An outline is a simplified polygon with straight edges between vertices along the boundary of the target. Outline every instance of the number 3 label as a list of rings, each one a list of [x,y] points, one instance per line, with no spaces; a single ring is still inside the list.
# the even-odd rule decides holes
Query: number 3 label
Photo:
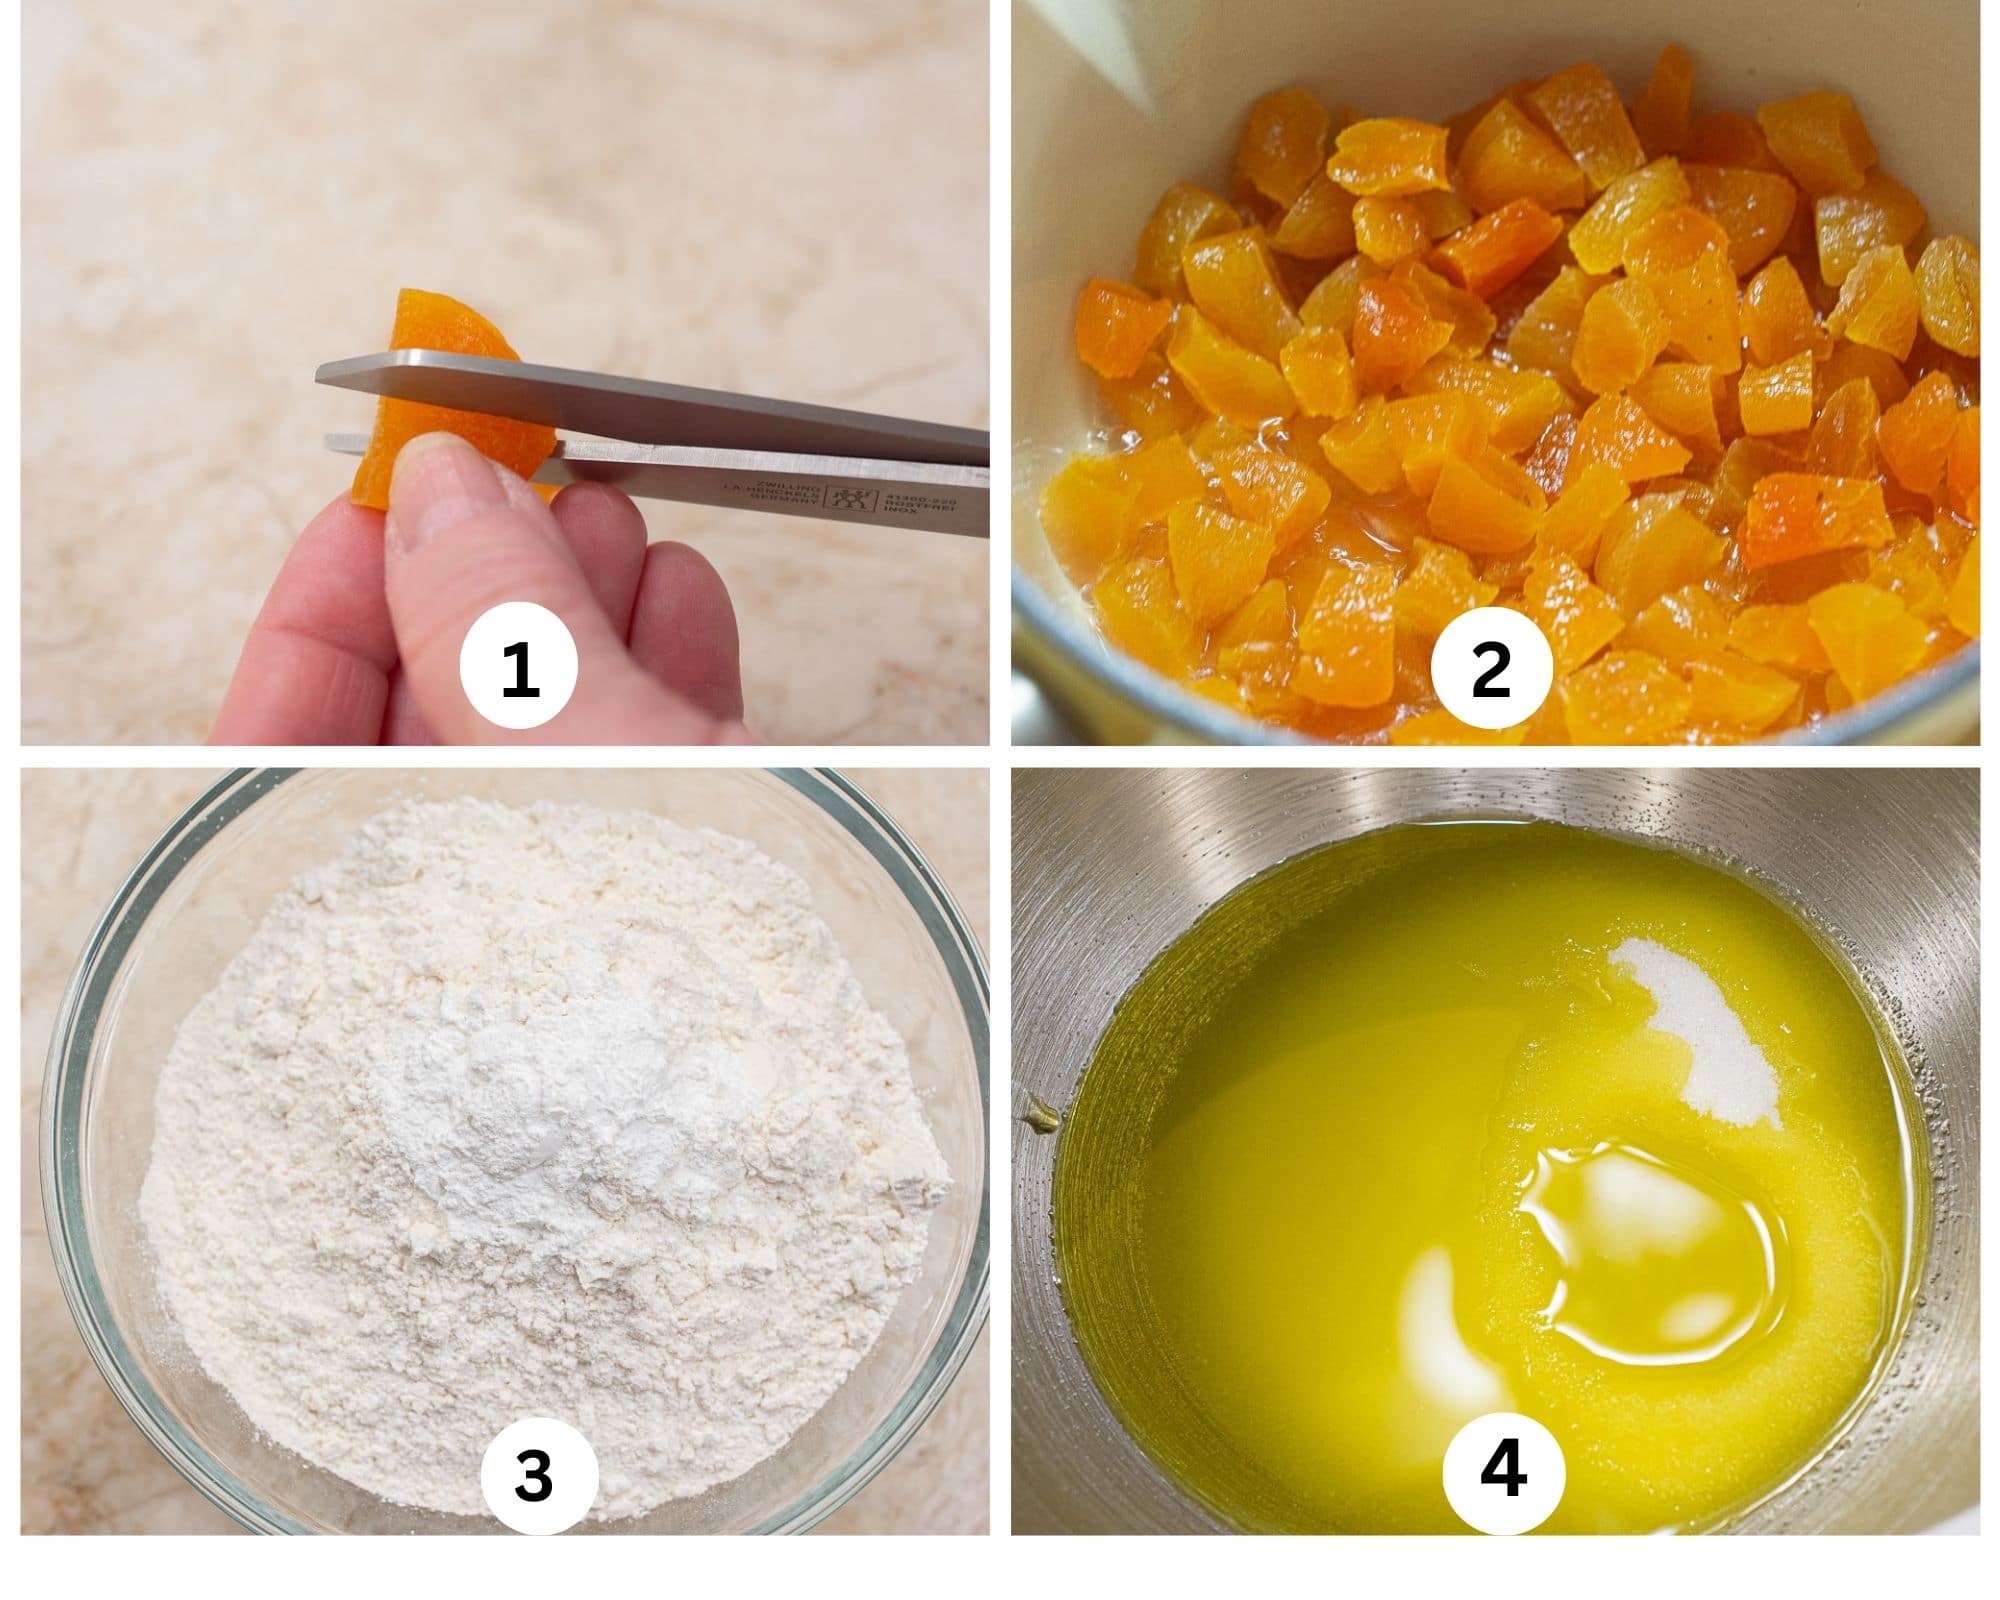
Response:
[[[598,1463],[591,1443],[571,1425],[550,1418],[527,1418],[507,1426],[488,1446],[481,1465],[481,1491],[492,1514],[515,1532],[534,1535],[559,1534],[583,1518],[596,1498],[599,1481]]]
[[[1496,731],[1523,723],[1539,709],[1553,686],[1554,666],[1550,643],[1536,623],[1520,612],[1498,606],[1476,608],[1453,619],[1438,636],[1431,659],[1432,686],[1444,708],[1458,720],[1475,728]]]
[[[1566,1484],[1566,1465],[1561,1447],[1549,1430],[1531,1418],[1516,1413],[1498,1412],[1485,1415],[1463,1426],[1448,1448],[1443,1463],[1443,1488],[1453,1509],[1466,1524],[1481,1532],[1498,1535],[1524,1534],[1541,1525],[1559,1506]]]

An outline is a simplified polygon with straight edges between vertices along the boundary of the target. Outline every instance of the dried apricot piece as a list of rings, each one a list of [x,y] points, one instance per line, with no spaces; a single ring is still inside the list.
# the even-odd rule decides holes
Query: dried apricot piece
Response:
[[[1957,388],[1948,375],[1933,371],[1918,382],[1902,400],[1882,410],[1876,437],[1884,462],[1899,484],[1936,502],[1944,499],[1943,484],[1946,462],[1959,413]]]
[[[1491,341],[1497,326],[1495,315],[1480,297],[1458,286],[1414,258],[1397,263],[1392,272],[1392,278],[1415,293],[1432,318],[1450,323],[1452,329],[1450,345],[1468,353],[1483,351]]]
[[[1464,612],[1490,603],[1498,593],[1498,586],[1480,581],[1466,551],[1419,536],[1414,542],[1411,566],[1396,588],[1393,604],[1397,625],[1423,642],[1433,640],[1451,620]]]
[[[1378,395],[1365,399],[1355,415],[1328,428],[1321,438],[1321,450],[1337,471],[1363,493],[1373,495],[1385,494],[1402,481],[1402,456],[1389,429],[1386,405]]]
[[[1809,624],[1825,649],[1834,671],[1856,701],[1864,700],[1908,676],[1921,661],[1927,641],[1927,630],[1897,596],[1869,583],[1851,582],[1832,585],[1805,602]]]
[[[1459,184],[1466,199],[1477,212],[1490,212],[1516,200],[1529,200],[1551,212],[1580,209],[1590,197],[1589,181],[1572,156],[1508,97],[1497,99],[1468,133],[1459,158]]]
[[[1715,367],[1720,372],[1733,373],[1741,366],[1741,333],[1737,283],[1725,256],[1709,251],[1684,268],[1649,275],[1646,281],[1667,317],[1670,329],[1668,348],[1674,354]]]
[[[1448,459],[1471,460],[1486,449],[1485,417],[1481,409],[1464,394],[1441,391],[1395,399],[1384,408],[1389,434],[1394,443],[1404,481],[1416,494],[1428,498],[1435,489],[1439,473]]]
[[[1473,399],[1485,413],[1489,440],[1498,449],[1513,456],[1533,447],[1556,414],[1570,406],[1568,394],[1552,376],[1534,370],[1519,370],[1485,359],[1468,359],[1449,350],[1429,364],[1408,386],[1413,391],[1456,391]]]
[[[1349,124],[1336,137],[1335,149],[1326,166],[1327,176],[1355,195],[1399,197],[1450,187],[1446,153],[1447,131],[1442,127],[1408,118],[1369,118]]]
[[[1211,413],[1250,428],[1276,417],[1290,416],[1296,409],[1296,399],[1278,367],[1226,337],[1193,306],[1184,304],[1177,310],[1167,349],[1168,360],[1200,403]]]
[[[1355,315],[1362,286],[1372,279],[1385,275],[1384,270],[1364,255],[1354,254],[1330,271],[1301,303],[1299,315],[1307,328],[1334,328],[1351,340]]]
[[[1352,216],[1357,249],[1366,257],[1382,265],[1413,256],[1424,247],[1428,239],[1422,214],[1412,200],[1372,195],[1356,199]]]
[[[1907,358],[1917,333],[1920,312],[1917,284],[1901,246],[1887,244],[1864,252],[1852,267],[1827,322],[1830,333],[1887,353],[1900,361]]]
[[[1395,685],[1394,572],[1384,565],[1357,568],[1336,566],[1326,574],[1297,626],[1301,655],[1292,682],[1293,691],[1321,705],[1358,708],[1379,705],[1391,698]]]
[[[1469,461],[1453,456],[1442,461],[1428,505],[1428,520],[1433,535],[1438,539],[1476,554],[1501,554],[1523,548],[1533,539],[1539,508],[1497,484]]]
[[[1283,550],[1309,531],[1326,511],[1332,492],[1325,479],[1294,458],[1259,446],[1243,446],[1218,453],[1213,462],[1225,497],[1234,515],[1265,523],[1273,529],[1277,548]]]
[[[1524,742],[1528,726],[1526,721],[1501,730],[1480,729],[1461,722],[1448,711],[1439,708],[1416,713],[1401,720],[1390,729],[1388,742],[1397,747],[1417,747],[1474,745],[1503,746],[1519,745]]]
[[[1661,276],[1691,266],[1710,252],[1727,256],[1730,238],[1719,223],[1693,205],[1682,205],[1657,213],[1635,227],[1625,238],[1622,260],[1626,273],[1635,277]]]
[[[1948,596],[1946,614],[1952,626],[1969,638],[1978,638],[1980,630],[1980,547],[1976,540],[1967,550]]]
[[[1701,363],[1657,362],[1627,389],[1630,396],[1655,422],[1689,446],[1697,460],[1713,461],[1719,458],[1723,449],[1716,398],[1721,386],[1714,369]]]
[[[1130,379],[1102,379],[1098,385],[1101,396],[1123,429],[1147,440],[1179,434],[1197,425],[1203,417],[1202,408],[1171,368],[1162,352],[1149,350]]]
[[[1593,190],[1600,190],[1643,165],[1646,153],[1614,86],[1598,67],[1585,63],[1550,76],[1528,93],[1529,102],[1584,171]]]
[[[555,431],[545,426],[384,396],[378,400],[373,430],[353,480],[349,496],[354,504],[386,512],[395,459],[405,444],[423,433],[440,431],[456,434],[493,461],[530,480],[555,447]],[[399,292],[389,349],[426,349],[512,361],[520,358],[493,324],[461,302],[441,294],[406,288]]]
[[[1536,560],[1549,556],[1565,556],[1586,567],[1593,562],[1602,534],[1613,515],[1630,499],[1630,489],[1622,473],[1604,461],[1592,461],[1584,466],[1539,517],[1535,535]]]
[[[1692,694],[1685,682],[1660,659],[1641,651],[1614,651],[1565,678],[1558,687],[1563,719],[1571,741],[1577,744],[1632,744],[1664,742],[1685,726],[1694,712]]]
[[[1693,204],[1716,221],[1728,237],[1732,270],[1740,277],[1753,272],[1777,250],[1791,226],[1797,208],[1798,190],[1784,174],[1749,168],[1686,162],[1682,168]]]
[[[1192,622],[1203,627],[1241,606],[1262,582],[1277,545],[1274,531],[1263,523],[1234,516],[1200,502],[1186,502],[1174,507],[1167,517],[1168,556],[1174,584]]]
[[[1651,164],[1613,176],[1569,232],[1569,246],[1579,266],[1589,273],[1606,274],[1621,265],[1627,237],[1648,219],[1671,208],[1688,204],[1692,196],[1678,160],[1665,156]]]
[[[1720,724],[1742,733],[1761,733],[1785,716],[1798,701],[1799,687],[1796,681],[1780,671],[1748,659],[1726,653],[1715,659],[1691,662],[1688,669],[1695,719],[1702,722]]]
[[[1822,195],[1813,202],[1815,238],[1822,279],[1831,287],[1840,287],[1864,254],[1882,245],[1905,246],[1921,234],[1927,219],[1924,205],[1906,188],[1883,172],[1875,171],[1853,192]]]
[[[1358,381],[1347,342],[1337,329],[1308,329],[1287,343],[1280,353],[1280,366],[1306,414],[1341,419],[1352,415],[1359,403]]]
[[[1810,196],[1859,191],[1878,156],[1851,98],[1837,92],[1814,92],[1760,106],[1756,117],[1774,156]]]
[[[1168,189],[1141,231],[1132,281],[1145,292],[1175,299],[1185,299],[1188,290],[1183,274],[1183,257],[1187,246],[1207,236],[1241,229],[1242,219],[1226,201],[1195,184],[1177,183]]]
[[[1972,406],[1960,412],[1955,425],[1946,463],[1946,478],[1948,494],[1952,509],[1975,525],[1979,523],[1980,458],[1979,453],[1980,407]]]
[[[1876,437],[1883,409],[1873,388],[1863,379],[1854,379],[1835,390],[1821,406],[1808,440],[1806,464],[1810,470],[1828,478],[1876,478],[1880,464]]]
[[[1573,385],[1576,381],[1571,361],[1585,306],[1604,280],[1567,266],[1523,310],[1506,336],[1505,345],[1509,357],[1517,364],[1544,370]]]
[[[1655,361],[1665,346],[1670,326],[1656,299],[1642,279],[1618,278],[1597,291],[1586,304],[1572,356],[1572,367],[1579,382],[1592,393],[1602,394],[1625,389],[1637,381]]]
[[[1706,115],[1693,121],[1680,154],[1686,162],[1718,166],[1741,167],[1774,172],[1782,171],[1755,119],[1738,112],[1722,111]]]
[[[1464,288],[1485,301],[1512,282],[1562,235],[1562,223],[1532,199],[1520,198],[1508,202],[1445,239],[1436,249],[1448,272]]]
[[[1705,578],[1724,557],[1727,541],[1669,495],[1646,495],[1633,500],[1612,516],[1601,540],[1592,567],[1592,576],[1625,616],[1635,617],[1665,594]]]
[[[1102,278],[1092,278],[1081,292],[1076,308],[1074,334],[1078,356],[1105,378],[1130,378],[1172,318],[1172,301],[1150,297],[1128,285]]]
[[[1646,152],[1653,156],[1680,152],[1689,132],[1693,69],[1686,51],[1677,44],[1669,44],[1661,51],[1647,85],[1631,108],[1631,122]]]
[[[1297,200],[1292,203],[1269,236],[1271,248],[1282,255],[1309,260],[1330,260],[1350,254],[1355,249],[1356,241],[1353,219],[1354,198],[1321,174],[1314,177]]]
[[[1831,340],[1820,327],[1812,305],[1795,267],[1789,259],[1781,256],[1760,270],[1744,292],[1741,311],[1741,328],[1753,362],[1769,367],[1803,351],[1823,358],[1831,349]]]
[[[1236,171],[1251,187],[1280,206],[1290,207],[1323,169],[1326,141],[1331,124],[1328,112],[1312,94],[1300,88],[1286,88],[1264,96],[1251,106],[1237,148]]]
[[[1962,237],[1946,236],[1932,240],[1922,252],[1916,272],[1923,326],[1937,343],[1960,354],[1975,357],[1980,354],[1979,308],[1980,302],[1978,249]]]
[[[1256,229],[1243,229],[1206,237],[1189,245],[1183,255],[1183,270],[1189,298],[1224,334],[1268,361],[1275,362],[1282,346],[1301,331],[1303,326],[1279,285],[1267,243]]]
[[[1186,677],[1200,657],[1197,633],[1173,585],[1172,576],[1164,559],[1140,556],[1111,569],[1090,590],[1104,636],[1119,649],[1169,677]]]
[[[1073,581],[1084,585],[1094,580],[1107,566],[1125,553],[1135,526],[1132,515],[1139,488],[1120,457],[1076,454],[1052,477],[1042,491],[1040,506],[1041,523],[1053,554]]]
[[[1694,662],[1717,659],[1724,654],[1728,627],[1727,607],[1698,582],[1665,593],[1640,611],[1630,624],[1627,637],[1632,646],[1649,652],[1683,672]]]
[[[1623,633],[1626,622],[1614,603],[1573,560],[1558,555],[1530,570],[1523,587],[1528,614],[1540,625],[1549,640],[1559,678],[1579,668]]]
[[[1380,279],[1364,283],[1358,295],[1352,338],[1352,352],[1363,393],[1379,393],[1401,386],[1452,340],[1453,324],[1435,319],[1413,291],[1394,279]]]
[[[1879,481],[1827,478],[1808,473],[1776,472],[1763,477],[1754,487],[1736,536],[1743,567],[1752,571],[1832,550],[1881,547],[1894,537]]]
[[[1687,447],[1660,427],[1629,397],[1623,394],[1603,395],[1589,406],[1578,423],[1572,446],[1566,482],[1574,482],[1587,463],[1598,461],[1613,467],[1629,484],[1678,472],[1692,459]]]
[[[1832,663],[1811,627],[1803,604],[1772,604],[1747,606],[1732,618],[1729,625],[1729,642],[1733,649],[1758,662],[1812,674],[1829,670]]]
[[[1808,428],[1813,420],[1813,392],[1814,366],[1811,354],[1803,352],[1773,366],[1744,368],[1738,387],[1738,407],[1744,434],[1762,436],[1795,432]]]

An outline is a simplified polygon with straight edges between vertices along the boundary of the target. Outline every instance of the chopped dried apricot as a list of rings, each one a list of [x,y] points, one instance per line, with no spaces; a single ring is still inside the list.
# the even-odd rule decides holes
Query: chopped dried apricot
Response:
[[[1584,465],[1538,520],[1535,537],[1537,556],[1565,556],[1586,567],[1593,562],[1603,531],[1612,517],[1630,499],[1630,488],[1622,473],[1604,461],[1593,461]]]
[[[1630,397],[1657,423],[1689,447],[1697,460],[1714,461],[1723,451],[1716,401],[1719,379],[1713,368],[1700,363],[1656,362],[1628,390]]]
[[[1280,353],[1280,366],[1306,414],[1340,419],[1352,415],[1359,403],[1358,380],[1347,342],[1336,328],[1307,329],[1287,343]]]
[[[1876,478],[1879,468],[1877,436],[1882,410],[1874,389],[1863,379],[1854,379],[1835,390],[1821,406],[1808,440],[1806,459],[1807,468],[1821,476],[1840,478]]]
[[[1364,196],[1356,200],[1352,216],[1357,249],[1368,258],[1384,265],[1415,255],[1428,240],[1422,213],[1412,201],[1385,196]]]
[[[1615,468],[1629,484],[1681,471],[1693,457],[1688,448],[1656,424],[1629,396],[1609,393],[1592,402],[1579,421],[1571,451],[1568,481],[1573,482],[1586,464],[1597,460]]]
[[[1951,506],[1960,515],[1975,525],[1979,524],[1980,455],[1979,450],[1980,407],[1972,406],[1960,412],[1955,425],[1946,463],[1946,483]]]
[[[1176,592],[1166,560],[1140,556],[1111,569],[1092,587],[1091,598],[1104,633],[1113,644],[1155,670],[1178,678],[1189,674],[1199,657],[1196,630]]]
[[[1980,353],[1979,320],[1979,257],[1977,249],[1962,237],[1948,236],[1932,240],[1921,254],[1916,273],[1923,326],[1937,343],[1962,355],[1977,357]]]
[[[1446,154],[1447,133],[1443,127],[1406,118],[1374,118],[1351,123],[1337,135],[1334,153],[1326,164],[1327,176],[1355,195],[1397,197],[1450,188]]]
[[[1577,670],[1624,632],[1625,620],[1614,603],[1576,563],[1563,555],[1531,568],[1523,587],[1528,614],[1540,625],[1549,639],[1558,678]]]
[[[1640,651],[1614,651],[1564,679],[1558,689],[1564,722],[1572,743],[1624,745],[1665,742],[1686,725],[1693,713],[1692,693],[1685,682],[1660,659]]]
[[[1471,557],[1463,550],[1420,537],[1414,543],[1411,566],[1396,588],[1393,605],[1397,625],[1426,643],[1435,638],[1449,622],[1462,613],[1490,603],[1499,592],[1496,585],[1483,582],[1476,576]]]
[[[1509,201],[1447,238],[1436,251],[1455,281],[1482,299],[1488,299],[1515,280],[1562,235],[1562,223],[1534,200],[1523,198]]]
[[[1753,272],[1777,250],[1791,226],[1797,206],[1798,190],[1785,175],[1746,167],[1728,167],[1689,162],[1682,167],[1693,205],[1718,222],[1728,239],[1732,270],[1740,276]]]
[[[1243,446],[1220,452],[1213,461],[1223,493],[1234,515],[1262,522],[1273,529],[1278,550],[1285,549],[1312,529],[1330,504],[1331,490],[1325,479],[1302,463],[1285,454],[1257,446]]]
[[[1524,742],[1528,726],[1525,722],[1500,730],[1479,729],[1461,722],[1446,710],[1439,708],[1414,714],[1395,724],[1389,731],[1389,742],[1394,746],[1417,747],[1448,745],[1480,745],[1503,746],[1519,745]]]
[[[1180,183],[1167,190],[1140,234],[1132,282],[1148,293],[1184,300],[1188,290],[1183,274],[1183,256],[1187,246],[1211,235],[1241,229],[1243,220],[1227,202],[1194,184]]]
[[[1238,144],[1236,167],[1240,176],[1267,199],[1289,208],[1323,170],[1326,141],[1331,124],[1328,112],[1313,95],[1303,89],[1289,88],[1265,96],[1252,105]]]
[[[1564,267],[1541,293],[1524,308],[1504,341],[1508,356],[1519,365],[1538,368],[1575,384],[1571,360],[1585,305],[1603,282],[1572,267]]]
[[[1525,547],[1533,538],[1539,508],[1500,486],[1466,460],[1451,456],[1442,462],[1428,505],[1428,516],[1433,535],[1466,551],[1482,554],[1504,553]]]
[[[403,446],[419,435],[440,430],[459,436],[491,460],[530,480],[555,447],[556,437],[552,428],[501,417],[384,396],[378,400],[373,430],[351,485],[350,500],[362,506],[386,512],[394,463]],[[493,324],[463,303],[442,294],[406,288],[399,292],[389,349],[426,349],[512,361],[520,358]]]
[[[1756,118],[1773,154],[1809,196],[1859,191],[1878,155],[1849,96],[1833,92],[1815,92],[1761,106]]]
[[[1944,499],[1943,478],[1959,411],[1957,390],[1951,379],[1942,372],[1928,373],[1901,400],[1882,411],[1876,437],[1884,462],[1898,483],[1911,491],[1937,502]]]
[[[1811,425],[1813,418],[1813,387],[1814,367],[1811,355],[1803,352],[1769,368],[1753,366],[1744,368],[1737,393],[1742,430],[1753,437],[1801,431]]]
[[[1757,273],[1743,295],[1740,326],[1753,362],[1763,366],[1773,366],[1803,351],[1823,358],[1830,351],[1831,342],[1822,329],[1798,273],[1789,258],[1778,257]]]
[[[1354,198],[1321,174],[1313,178],[1303,193],[1291,204],[1269,236],[1271,248],[1282,255],[1314,261],[1329,260],[1348,255],[1355,249],[1356,239],[1353,218]]]
[[[1600,542],[1591,571],[1597,583],[1625,616],[1634,617],[1667,593],[1705,578],[1723,558],[1727,542],[1668,494],[1637,497],[1613,515]]]
[[[1459,158],[1459,181],[1465,197],[1477,212],[1492,212],[1516,200],[1528,200],[1551,212],[1580,209],[1590,197],[1590,183],[1572,156],[1508,97],[1496,100],[1468,134]]]
[[[1355,415],[1327,429],[1321,437],[1321,448],[1330,463],[1351,483],[1367,495],[1382,495],[1393,489],[1402,479],[1402,456],[1389,430],[1386,405],[1379,396],[1366,398]]]
[[[1740,656],[1725,654],[1716,659],[1692,662],[1688,669],[1695,719],[1753,733],[1765,730],[1785,716],[1799,699],[1799,684],[1785,673]]]
[[[1980,545],[1975,541],[1966,552],[1948,595],[1946,614],[1952,626],[1969,638],[1978,638],[1980,631]]]
[[[1782,171],[1755,118],[1737,112],[1719,111],[1694,120],[1680,154],[1686,162],[1720,166],[1742,167],[1767,171]]]
[[[1309,328],[1333,327],[1351,340],[1355,315],[1362,286],[1372,279],[1385,275],[1384,270],[1368,258],[1356,253],[1329,272],[1307,296],[1300,306],[1301,321]]]
[[[1691,194],[1678,160],[1665,156],[1651,164],[1613,177],[1571,228],[1569,246],[1579,266],[1589,273],[1606,274],[1621,265],[1628,235],[1655,215],[1690,202]]]
[[[1598,395],[1624,389],[1637,382],[1664,349],[1669,330],[1665,315],[1644,280],[1622,277],[1604,286],[1587,301],[1572,357],[1574,374],[1585,388]]]
[[[1688,53],[1678,44],[1668,44],[1658,58],[1648,84],[1631,108],[1631,122],[1646,152],[1654,156],[1680,152],[1689,132],[1693,69]]]
[[[1831,663],[1810,625],[1804,604],[1749,605],[1730,620],[1728,641],[1733,649],[1754,660],[1798,672],[1817,673],[1829,670]]]
[[[1197,308],[1227,336],[1266,360],[1275,362],[1283,345],[1303,330],[1278,281],[1267,243],[1256,229],[1244,229],[1206,237],[1188,246],[1182,261],[1188,296]]]
[[[1175,506],[1167,518],[1168,555],[1175,587],[1189,616],[1197,624],[1207,624],[1240,607],[1261,584],[1276,548],[1275,534],[1267,524],[1230,515],[1196,500]]]
[[[1918,288],[1902,247],[1887,244],[1862,253],[1852,267],[1826,323],[1831,334],[1888,353],[1900,361],[1909,355],[1919,324]]]
[[[1199,402],[1211,413],[1252,428],[1271,418],[1289,416],[1296,410],[1296,399],[1278,367],[1226,337],[1191,305],[1183,304],[1177,311],[1167,350],[1168,360]]]
[[[1296,693],[1325,706],[1364,707],[1382,704],[1392,696],[1395,687],[1394,608],[1395,575],[1388,567],[1373,565],[1361,568],[1337,567],[1327,573],[1297,628],[1301,655],[1292,685]]]
[[[1879,481],[1824,478],[1814,474],[1781,472],[1762,477],[1753,491],[1736,538],[1744,567],[1754,570],[1839,549],[1873,548],[1887,543],[1894,536]]]
[[[1424,304],[1405,284],[1390,279],[1364,282],[1358,295],[1352,338],[1352,352],[1363,393],[1380,393],[1403,385],[1451,341],[1453,325],[1433,318]]]
[[[1566,69],[1544,80],[1529,93],[1528,100],[1585,173],[1593,190],[1601,190],[1643,165],[1646,153],[1614,86],[1598,68],[1587,63]]]
[[[1821,276],[1830,287],[1840,287],[1866,252],[1885,245],[1903,247],[1922,234],[1927,218],[1924,206],[1908,189],[1881,171],[1875,171],[1853,192],[1822,195],[1813,202],[1815,236]]]
[[[1131,378],[1172,318],[1173,302],[1148,296],[1127,285],[1103,278],[1092,278],[1079,296],[1075,319],[1075,341],[1079,357],[1105,378]]]
[[[1827,587],[1805,603],[1809,624],[1825,649],[1833,669],[1856,701],[1864,700],[1910,674],[1922,659],[1928,630],[1895,595],[1868,583],[1850,582]]]

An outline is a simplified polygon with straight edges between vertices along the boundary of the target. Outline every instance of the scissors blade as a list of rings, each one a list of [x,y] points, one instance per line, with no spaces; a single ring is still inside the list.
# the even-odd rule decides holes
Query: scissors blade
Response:
[[[849,522],[898,530],[937,532],[976,538],[988,537],[989,469],[983,467],[566,439],[533,477],[536,482],[561,485],[577,482],[603,482],[638,497]],[[368,435],[328,434],[325,447],[340,454],[360,455],[366,450]]]
[[[326,363],[317,369],[317,382],[374,394],[513,419],[635,443],[989,467],[990,439],[985,431],[577,370],[421,349],[399,349]]]

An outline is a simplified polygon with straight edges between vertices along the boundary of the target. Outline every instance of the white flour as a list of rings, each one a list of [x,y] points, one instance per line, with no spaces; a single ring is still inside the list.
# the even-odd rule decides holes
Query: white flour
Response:
[[[195,1355],[267,1436],[382,1498],[448,1512],[484,1514],[477,1473],[484,1446],[507,1422],[538,1413],[570,1421],[591,1439],[603,1469],[596,1517],[626,1517],[740,1475],[784,1445],[860,1361],[918,1268],[948,1174],[912,1087],[904,1044],[866,1001],[798,877],[745,842],[642,814],[462,801],[404,804],[359,830],[337,861],[300,879],[182,1024],[158,1085],[156,1142],[140,1205],[167,1298]]]

